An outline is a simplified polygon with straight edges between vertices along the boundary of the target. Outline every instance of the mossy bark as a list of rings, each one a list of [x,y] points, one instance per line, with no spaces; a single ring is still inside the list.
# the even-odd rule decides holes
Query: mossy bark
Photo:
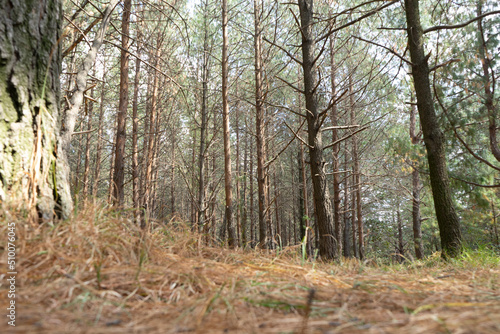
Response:
[[[59,116],[61,56],[59,41],[61,32],[62,8],[60,1],[56,0],[39,1],[33,0],[0,0],[0,85],[0,198],[3,203],[25,203],[38,210],[39,218],[52,219],[54,213],[63,218],[67,218],[71,214],[72,205],[68,181],[69,168],[64,155],[58,152],[59,138]]]

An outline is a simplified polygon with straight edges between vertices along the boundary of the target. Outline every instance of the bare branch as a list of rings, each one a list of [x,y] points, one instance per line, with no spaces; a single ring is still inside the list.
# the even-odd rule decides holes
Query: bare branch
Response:
[[[470,24],[487,16],[498,14],[500,14],[500,10],[496,10],[498,11],[493,11],[485,13],[474,18],[466,22],[454,25],[449,25],[435,26],[424,30],[422,34],[425,34],[429,32],[448,29],[455,29],[464,27]]]
[[[299,139],[306,147],[312,148],[309,144],[296,133],[286,122],[284,122],[285,126],[293,133],[295,137]]]
[[[352,37],[362,41],[376,46],[381,47],[396,56],[409,65],[413,65],[411,62],[393,50],[385,46],[362,38],[358,36],[352,36]]]
[[[429,70],[431,72],[455,62],[460,62],[460,59],[456,58],[455,58],[448,60],[449,61],[437,65],[433,67]]]

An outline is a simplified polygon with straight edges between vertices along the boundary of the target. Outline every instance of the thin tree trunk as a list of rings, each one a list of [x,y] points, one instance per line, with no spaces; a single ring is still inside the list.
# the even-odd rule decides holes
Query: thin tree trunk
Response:
[[[176,138],[175,133],[175,129],[172,130],[171,149],[171,159],[170,180],[171,180],[170,187],[170,206],[172,217],[176,212],[175,203],[175,152]]]
[[[497,247],[500,245],[499,238],[498,230],[497,225],[497,219],[495,207],[495,206],[492,200],[491,204],[492,210],[493,229],[494,235],[494,239]]]
[[[424,252],[421,227],[420,204],[420,177],[417,162],[412,162],[412,213],[413,231],[415,254],[417,259],[423,259]],[[416,121],[417,109],[414,103],[411,108],[410,119],[410,136],[412,145],[418,145],[419,141],[418,135],[416,133]],[[412,103],[413,101],[413,94],[412,96]]]
[[[421,126],[427,151],[427,157],[429,166],[430,180],[433,196],[436,215],[439,227],[443,257],[456,257],[462,252],[462,239],[459,219],[455,209],[450,189],[444,145],[444,137],[440,129],[433,102],[429,76],[428,56],[425,54],[423,30],[420,21],[419,0],[405,0],[405,9],[407,24],[408,42],[412,65],[412,74],[414,81]]]
[[[333,190],[334,218],[335,236],[338,242],[338,254],[341,254],[342,250],[342,239],[340,219],[340,185],[339,162],[340,143],[338,143],[338,130],[334,127],[338,126],[338,112],[337,103],[334,103],[331,108],[330,116],[332,124],[332,142],[337,144],[333,145],[332,150],[332,154]],[[331,72],[330,76],[331,78],[331,98],[336,99],[336,71],[334,43],[334,36],[330,35],[330,50]]]
[[[343,251],[344,257],[348,258],[351,257],[351,237],[350,239],[351,233],[351,223],[349,220],[349,178],[346,174],[344,181],[344,213],[343,215],[344,223],[343,238],[344,236]],[[347,142],[346,140],[345,144],[344,157],[344,170],[348,170]]]
[[[104,105],[105,91],[104,87],[101,87],[100,101],[99,110],[99,116],[97,138],[96,150],[95,167],[94,181],[93,190],[93,197],[97,197],[98,193],[99,180],[100,176],[102,162],[101,161],[102,143],[103,129],[104,109]],[[106,78],[106,64],[104,60],[103,65],[103,75],[102,82],[105,82]]]
[[[201,117],[200,140],[200,144],[198,160],[198,170],[199,172],[198,177],[199,181],[198,194],[198,232],[202,229],[205,223],[205,212],[206,208],[205,201],[205,171],[206,149],[206,139],[207,117],[208,70],[209,53],[208,46],[208,28],[207,24],[208,6],[208,0],[205,3],[204,26],[203,62],[202,67],[202,94]]]
[[[399,208],[399,203],[397,206],[397,216],[398,236],[398,262],[401,263],[404,261],[404,252],[403,233],[403,229],[401,215]]]
[[[146,166],[144,180],[144,187],[143,206],[145,210],[145,216],[141,223],[142,228],[146,227],[144,219],[148,218],[151,212],[150,210],[152,185],[151,183],[153,175],[154,152],[155,128],[157,115],[158,85],[158,74],[156,68],[153,72],[154,77],[153,82],[150,113],[149,116],[149,126],[147,136],[148,140],[147,145],[146,162]],[[157,64],[161,53],[161,42],[157,43],[154,58],[154,63]]]
[[[254,221],[254,180],[253,182],[254,174],[254,170],[253,159],[254,161],[252,154],[250,154],[250,169],[249,173],[250,193],[250,245],[253,249],[254,248],[256,243],[256,234],[254,230],[255,226]],[[250,152],[253,152],[253,140],[251,140],[250,148]]]
[[[334,259],[338,256],[337,249],[337,241],[335,236],[333,210],[326,175],[324,168],[325,164],[322,139],[321,125],[325,116],[321,114],[318,110],[317,76],[315,62],[315,43],[313,33],[313,0],[298,0],[300,14],[302,37],[302,63],[304,78],[304,88],[307,112],[306,113],[308,128],[308,138],[311,172],[313,183],[313,192],[315,207],[316,222],[318,226],[319,234],[319,253],[323,259]]]
[[[224,148],[225,181],[225,218],[228,234],[227,241],[230,248],[236,247],[236,238],[233,221],[232,198],[232,182],[231,161],[230,138],[229,116],[228,95],[228,42],[227,25],[228,21],[227,14],[227,0],[222,0],[222,33],[223,37],[222,58],[222,93],[223,115]]]
[[[90,70],[94,64],[97,54],[104,40],[105,33],[111,19],[111,15],[119,0],[111,0],[109,4],[104,11],[102,15],[102,19],[100,27],[90,49],[85,58],[80,69],[77,74],[76,79],[76,89],[71,96],[70,103],[64,111],[61,132],[61,151],[65,154],[69,154],[69,148],[77,117],[84,98],[84,93],[86,89],[87,77]]]
[[[140,197],[139,174],[138,149],[138,134],[139,128],[138,105],[138,97],[140,81],[140,71],[141,63],[139,58],[136,58],[135,68],[134,87],[133,103],[132,110],[133,108],[132,123],[132,199],[134,211],[134,215],[136,223],[141,221],[140,216],[141,214],[139,210],[140,206],[140,202],[139,195]],[[140,34],[138,31],[137,36],[138,42],[140,38]],[[140,49],[140,44],[137,47],[138,52]]]
[[[120,87],[119,104],[117,118],[117,128],[115,146],[115,164],[113,179],[113,201],[116,206],[122,207],[124,203],[124,162],[126,138],[126,123],[128,103],[128,92],[129,80],[128,76],[129,72],[129,59],[130,55],[128,51],[129,47],[129,32],[131,9],[131,0],[124,0],[124,6],[122,14],[122,29],[120,73]]]
[[[363,223],[362,214],[361,191],[361,183],[360,168],[358,152],[358,139],[356,135],[352,135],[352,150],[354,181],[353,186],[356,199],[356,212],[352,212],[356,215],[358,238],[358,248],[359,246],[358,255],[361,260],[365,259],[364,258],[364,244]],[[354,93],[352,77],[352,73],[350,73],[348,78],[349,84],[349,94],[350,116],[351,125],[356,125],[356,109],[354,97]]]
[[[88,120],[87,125],[86,144],[85,155],[84,176],[83,181],[84,186],[83,189],[83,198],[86,200],[88,196],[89,185],[90,181],[90,155],[91,139],[93,108],[93,102],[89,101],[86,101],[87,105],[87,116]],[[93,98],[93,90],[92,88],[90,95]]]
[[[259,206],[258,210],[259,214],[259,246],[266,249],[267,243],[267,229],[270,224],[267,213],[269,203],[267,185],[267,174],[265,166],[266,152],[264,109],[263,90],[262,48],[261,50],[262,40],[262,31],[260,22],[262,14],[262,5],[261,0],[254,0],[254,26],[255,30],[254,39],[255,57],[254,61],[255,69],[255,89],[256,111],[256,123],[257,167],[258,201]]]

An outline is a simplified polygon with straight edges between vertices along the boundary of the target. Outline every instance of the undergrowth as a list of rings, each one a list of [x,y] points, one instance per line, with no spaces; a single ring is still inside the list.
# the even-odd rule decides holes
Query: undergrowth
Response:
[[[21,332],[62,332],[120,333],[124,332],[163,333],[189,332],[206,333],[234,332],[238,333],[325,332],[323,331],[354,333],[372,328],[397,333],[453,332],[459,328],[468,328],[477,333],[494,333],[500,330],[500,299],[498,295],[499,259],[490,249],[465,250],[460,258],[444,262],[437,253],[422,260],[389,263],[381,259],[360,260],[344,258],[334,262],[323,262],[316,257],[304,258],[301,245],[270,251],[246,249],[228,249],[202,235],[193,233],[187,223],[175,221],[161,223],[149,222],[147,231],[141,230],[134,222],[130,211],[122,211],[103,206],[82,205],[72,220],[36,225],[29,223],[23,213],[5,210],[1,212],[0,235],[6,235],[6,222],[15,222],[17,227],[19,299],[18,304],[26,315],[16,328]],[[6,265],[5,240],[0,240],[2,269]],[[5,293],[0,290],[0,302],[7,302]],[[438,322],[428,320],[431,315],[440,318]]]

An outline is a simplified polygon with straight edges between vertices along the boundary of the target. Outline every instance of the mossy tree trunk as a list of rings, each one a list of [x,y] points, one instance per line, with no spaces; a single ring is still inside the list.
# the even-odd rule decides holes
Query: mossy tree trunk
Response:
[[[39,217],[51,220],[55,212],[59,217],[66,218],[71,214],[72,204],[69,188],[69,169],[64,154],[59,150],[60,88],[61,54],[60,45],[62,14],[61,2],[57,0],[38,1],[32,0],[0,0],[0,77],[0,200],[8,203],[25,202],[32,208],[37,208]]]

